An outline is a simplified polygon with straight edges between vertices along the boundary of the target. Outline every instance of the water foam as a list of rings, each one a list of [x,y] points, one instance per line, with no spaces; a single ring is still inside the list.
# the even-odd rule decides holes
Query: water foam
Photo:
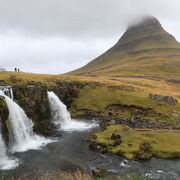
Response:
[[[48,92],[48,98],[50,103],[51,113],[53,123],[57,126],[59,130],[70,131],[83,131],[97,127],[98,127],[98,124],[94,122],[94,123],[81,122],[76,120],[72,120],[70,114],[67,109],[67,108],[54,92],[50,91],[52,92]]]
[[[9,141],[9,150],[12,152],[22,152],[26,151],[30,149],[39,149],[52,141],[53,140],[51,140],[35,134],[33,131],[33,122],[27,116],[22,108],[10,98],[3,93],[1,91],[1,93],[5,98],[9,111],[9,115],[8,119],[9,123],[9,136],[10,134]]]

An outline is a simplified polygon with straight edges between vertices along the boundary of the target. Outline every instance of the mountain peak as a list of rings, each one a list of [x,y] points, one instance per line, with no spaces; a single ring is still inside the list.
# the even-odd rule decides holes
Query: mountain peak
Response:
[[[180,75],[180,45],[172,35],[165,31],[158,20],[154,17],[145,17],[138,22],[137,21],[130,25],[122,36],[116,44],[111,48],[103,54],[92,61],[85,66],[75,71],[71,72],[71,74],[88,74],[118,75],[138,75],[145,76],[143,75],[158,76],[174,76]]]
[[[133,22],[133,23],[128,24],[128,26],[127,31],[138,26],[144,26],[153,27],[151,26],[161,28],[163,27],[161,25],[160,22],[157,20],[158,19],[153,16],[144,16],[143,18],[139,19],[138,20]]]
[[[152,42],[164,45],[164,44],[168,44],[171,42],[176,42],[175,38],[164,30],[161,24],[155,17],[151,16],[148,16],[141,19],[141,20],[137,22],[137,21],[130,25],[128,27],[126,31],[115,46],[120,48],[117,49],[121,50],[134,48],[140,45],[141,44],[148,42]]]

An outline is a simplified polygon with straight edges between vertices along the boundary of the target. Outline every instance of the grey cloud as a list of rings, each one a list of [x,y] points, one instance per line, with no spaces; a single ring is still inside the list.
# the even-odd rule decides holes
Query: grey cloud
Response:
[[[157,17],[161,22],[164,28],[174,35],[180,42],[180,23],[180,0],[0,0],[0,65],[12,70],[13,66],[19,66],[24,70],[29,71],[46,73],[62,73],[74,69],[83,65],[112,46],[120,37],[125,30],[128,23],[134,22],[137,18],[147,14]]]

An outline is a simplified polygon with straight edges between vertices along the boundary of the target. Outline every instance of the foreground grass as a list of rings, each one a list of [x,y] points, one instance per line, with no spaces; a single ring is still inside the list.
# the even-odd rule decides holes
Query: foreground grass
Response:
[[[17,177],[16,177],[12,175],[7,177],[2,174],[0,176],[0,180],[36,180],[145,180],[147,179],[143,176],[141,176],[134,174],[128,174],[121,176],[117,176],[97,177],[93,177],[87,174],[80,171],[77,171],[73,173],[61,172],[62,171],[56,172],[51,173],[47,171],[45,172],[40,171],[36,171],[35,174],[27,175],[21,175]]]
[[[51,173],[47,171],[46,172],[42,171],[37,171],[31,174],[27,174],[21,175],[16,177],[12,175],[8,177],[3,174],[1,175],[0,180],[23,180],[27,179],[26,180],[30,179],[37,180],[91,180],[92,178],[88,175],[83,172],[79,171],[77,171],[73,173],[61,172],[62,171],[56,172],[51,172]]]
[[[113,125],[108,127],[103,132],[99,132],[95,134],[95,139],[92,139],[92,142],[96,143],[101,146],[101,145],[106,146],[109,152],[116,154],[122,155],[126,158],[130,159],[134,159],[139,157],[139,155],[143,155],[144,158],[149,158],[153,156],[161,158],[179,158],[180,156],[180,131],[167,130],[163,130],[141,129],[133,129],[125,126],[117,125]],[[113,133],[120,135],[121,139],[121,143],[118,145],[115,144],[115,140],[111,138]]]

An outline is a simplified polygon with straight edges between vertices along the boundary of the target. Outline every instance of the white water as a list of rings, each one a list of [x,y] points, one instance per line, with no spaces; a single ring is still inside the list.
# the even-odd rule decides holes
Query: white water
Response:
[[[5,146],[4,141],[2,137],[1,132],[0,133],[0,168],[1,170],[5,170],[12,169],[18,166],[19,162],[18,159],[14,158],[15,157],[10,157],[8,156],[6,151],[7,151]]]
[[[7,151],[4,141],[2,137],[1,131],[1,127],[0,130],[0,168],[1,170],[5,170],[12,169],[18,166],[19,162],[18,159],[14,158],[15,157],[10,157],[7,155]]]
[[[1,96],[2,94],[5,98],[9,111],[9,115],[8,119],[9,123],[9,131],[10,135],[9,146],[9,150],[12,152],[21,152],[26,151],[30,149],[38,149],[42,147],[51,142],[51,140],[37,135],[33,132],[33,123],[27,116],[22,108],[10,98],[7,96],[1,91]]]
[[[14,99],[14,97],[12,88],[10,88],[10,96],[13,101]]]
[[[18,167],[18,161],[17,159],[13,157],[9,157],[7,154],[7,150],[2,136],[1,127],[1,121],[0,124],[0,169],[5,170],[15,168],[17,165]],[[0,92],[0,96],[2,93],[3,92]]]
[[[89,123],[81,122],[76,120],[72,120],[70,114],[67,109],[66,107],[61,101],[55,93],[51,91],[52,92],[48,92],[48,98],[50,103],[51,113],[52,118],[53,122],[58,128],[60,131],[60,129],[66,131],[82,131],[90,129],[99,126],[95,123]]]

